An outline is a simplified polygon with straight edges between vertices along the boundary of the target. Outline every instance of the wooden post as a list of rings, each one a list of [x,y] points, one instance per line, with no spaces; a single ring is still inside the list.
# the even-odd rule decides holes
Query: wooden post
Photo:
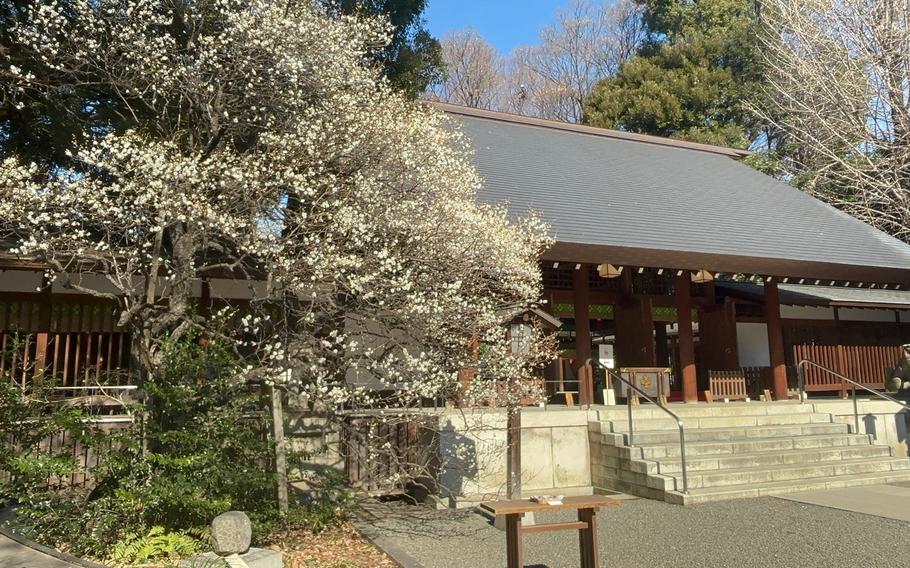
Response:
[[[199,312],[202,317],[209,317],[212,305],[211,292],[211,287],[209,279],[206,277],[201,280],[201,289],[199,303]]]
[[[277,485],[277,493],[279,512],[282,516],[288,512],[288,481],[284,432],[283,415],[283,408],[280,390],[273,385],[268,387],[270,394],[272,410],[273,434],[275,441],[275,448]]]
[[[765,314],[769,344],[770,364],[773,376],[774,396],[775,400],[788,400],[788,386],[780,310],[779,294],[777,282],[767,280],[764,284]]]
[[[507,440],[507,495],[508,499],[521,499],[522,488],[521,477],[521,407],[517,405],[508,407]]]
[[[836,349],[837,361],[837,366],[835,370],[844,375],[849,376],[847,365],[842,328],[840,321],[839,309],[835,306],[833,310],[835,330],[835,335],[837,343]],[[841,381],[841,399],[848,399],[848,390],[846,381]]]
[[[682,275],[676,276],[675,289],[678,330],[678,342],[680,371],[683,389],[683,397],[685,402],[698,402],[697,385],[697,380],[694,351],[694,340],[692,327],[691,306],[691,282],[689,272],[684,271]]]
[[[506,515],[507,564],[507,568],[524,568],[521,529],[521,520],[522,514],[512,514]]]
[[[599,551],[596,526],[596,510],[592,508],[580,508],[577,512],[578,521],[587,525],[579,531],[579,543],[581,564],[582,568],[599,568]]]
[[[587,264],[581,264],[579,268],[573,271],[574,313],[576,341],[576,360],[575,364],[579,385],[579,404],[588,405],[594,403],[589,398],[589,393],[593,393],[593,388],[588,385],[593,379],[586,370],[586,362],[592,356],[589,305],[589,268]]]
[[[51,289],[52,285],[46,275],[42,277],[40,298],[39,319],[37,323],[36,344],[36,356],[33,374],[34,377],[43,377],[47,366],[48,345],[49,341],[51,324],[52,298]]]

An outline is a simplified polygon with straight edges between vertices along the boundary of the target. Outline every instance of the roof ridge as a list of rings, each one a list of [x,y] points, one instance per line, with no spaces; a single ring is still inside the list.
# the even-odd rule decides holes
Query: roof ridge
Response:
[[[512,113],[482,109],[438,101],[426,100],[425,103],[447,113],[525,125],[586,134],[621,140],[638,142],[656,145],[680,148],[727,156],[738,160],[750,155],[752,151],[680,140],[653,135],[635,133],[558,121],[531,117]]]

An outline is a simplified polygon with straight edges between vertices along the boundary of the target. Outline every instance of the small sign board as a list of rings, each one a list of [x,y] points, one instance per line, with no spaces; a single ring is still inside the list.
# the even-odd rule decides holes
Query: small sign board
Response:
[[[598,358],[600,363],[604,366],[610,369],[615,369],[614,346],[610,344],[600,344],[598,347]]]

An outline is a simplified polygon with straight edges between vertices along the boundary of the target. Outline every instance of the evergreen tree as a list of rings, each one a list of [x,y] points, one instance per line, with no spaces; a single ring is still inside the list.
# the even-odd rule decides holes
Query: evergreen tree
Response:
[[[747,147],[753,142],[768,137],[767,131],[746,109],[745,101],[757,94],[762,75],[756,32],[756,0],[639,0],[649,35],[638,55],[624,63],[616,75],[602,80],[588,97],[585,106],[585,121],[593,125],[735,147]]]
[[[415,96],[423,92],[442,79],[444,66],[441,45],[426,29],[422,16],[428,0],[342,0],[335,3],[342,13],[372,16],[385,16],[392,27],[392,37],[390,43],[375,55],[376,61],[383,66],[386,76],[394,87]]]
[[[74,85],[58,89],[51,98],[24,87],[14,91],[10,87],[15,76],[14,71],[32,77],[31,84],[53,84],[54,70],[31,57],[32,49],[12,41],[12,31],[27,21],[30,14],[49,2],[29,0],[0,0],[0,159],[13,155],[20,155],[48,165],[66,162],[65,151],[81,136],[85,122],[92,122],[99,126],[93,118],[110,99],[101,92]]]

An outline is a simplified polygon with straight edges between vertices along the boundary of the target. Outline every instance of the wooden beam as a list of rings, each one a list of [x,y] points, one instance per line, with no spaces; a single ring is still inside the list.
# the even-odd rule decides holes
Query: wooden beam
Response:
[[[521,533],[530,533],[547,532],[563,530],[580,530],[587,529],[590,525],[586,522],[579,521],[577,522],[563,522],[521,526]]]
[[[675,287],[678,329],[678,344],[680,369],[683,391],[684,402],[698,402],[697,385],[697,379],[694,350],[694,339],[692,327],[691,308],[691,284],[689,272],[684,272],[675,279]]]
[[[781,318],[778,286],[776,281],[764,282],[765,312],[769,345],[770,364],[773,376],[774,396],[776,400],[788,400],[788,386]]]

